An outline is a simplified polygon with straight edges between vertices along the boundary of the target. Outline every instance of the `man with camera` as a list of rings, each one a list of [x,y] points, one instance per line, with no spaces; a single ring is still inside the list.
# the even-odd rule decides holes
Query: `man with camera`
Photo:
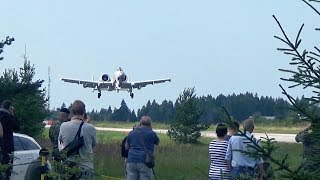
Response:
[[[58,141],[59,131],[60,133],[60,127],[62,123],[67,121],[69,120],[69,116],[70,112],[67,108],[61,108],[59,114],[59,119],[56,121],[50,126],[49,133],[49,137],[52,144],[53,149],[52,151],[52,155],[55,160],[57,160],[56,158],[57,154],[58,156],[59,150],[58,148],[60,144],[61,145]]]
[[[1,164],[5,164],[10,166],[8,168],[5,172],[5,179],[10,179],[12,167],[12,161],[13,153],[15,149],[14,148],[13,131],[18,131],[20,127],[20,126],[19,122],[15,116],[15,110],[13,106],[12,107],[12,102],[8,100],[4,100],[2,104],[2,108],[0,108],[0,121],[1,123],[3,136],[2,136],[0,145],[1,149],[1,156],[2,154]]]
[[[65,148],[71,147],[67,145],[72,144],[79,131],[79,136],[82,136],[83,140],[83,143],[76,153],[66,157],[67,159],[66,164],[69,164],[69,166],[78,167],[79,165],[81,169],[81,173],[75,175],[74,179],[84,179],[88,180],[93,179],[94,172],[93,159],[93,147],[96,143],[96,131],[95,127],[91,124],[84,122],[86,113],[85,105],[81,100],[76,100],[72,105],[71,111],[73,115],[71,121],[68,121],[61,124],[60,131],[58,139],[62,142]]]
[[[153,155],[154,153],[154,145],[159,145],[159,139],[156,133],[152,130],[151,119],[149,116],[143,116],[140,120],[140,125],[130,132],[127,138],[125,148],[129,150],[128,155],[126,162],[126,171],[127,175],[126,180],[152,180],[152,169],[148,167],[146,163],[147,151]]]

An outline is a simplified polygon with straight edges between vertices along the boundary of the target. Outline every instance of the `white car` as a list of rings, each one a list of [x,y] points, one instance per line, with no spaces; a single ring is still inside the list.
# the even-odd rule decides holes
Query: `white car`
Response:
[[[29,165],[28,163],[30,163],[35,160],[39,157],[39,152],[41,148],[41,146],[31,137],[25,134],[13,133],[14,141],[14,145],[15,149],[14,154],[13,167],[12,171],[11,180],[23,180],[25,176],[27,169]]]

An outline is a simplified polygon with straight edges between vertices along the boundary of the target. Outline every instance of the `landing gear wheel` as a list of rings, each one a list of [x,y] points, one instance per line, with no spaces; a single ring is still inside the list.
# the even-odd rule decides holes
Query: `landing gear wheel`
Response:
[[[98,98],[102,97],[101,96],[101,92],[98,93]]]
[[[133,98],[134,96],[134,94],[132,93],[130,93],[130,97]]]

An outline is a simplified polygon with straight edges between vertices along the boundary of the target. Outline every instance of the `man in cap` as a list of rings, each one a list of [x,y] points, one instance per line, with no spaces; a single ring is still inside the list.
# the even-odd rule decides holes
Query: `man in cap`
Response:
[[[70,112],[67,108],[61,108],[59,114],[59,119],[56,121],[55,121],[53,125],[52,124],[49,130],[49,137],[53,147],[52,154],[54,158],[58,153],[59,152],[58,145],[58,138],[61,124],[69,120],[69,116]]]
[[[140,120],[140,127],[136,128],[130,132],[127,138],[126,145],[126,149],[128,149],[128,155],[126,167],[126,171],[127,175],[126,180],[152,180],[152,169],[148,167],[145,163],[146,154],[145,147],[149,152],[154,153],[154,145],[159,145],[159,139],[156,133],[152,130],[151,119],[149,116],[143,116]]]

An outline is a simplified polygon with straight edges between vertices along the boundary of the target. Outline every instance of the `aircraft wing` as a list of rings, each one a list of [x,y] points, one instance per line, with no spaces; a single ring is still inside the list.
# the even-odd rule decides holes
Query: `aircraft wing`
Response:
[[[150,85],[161,83],[168,82],[166,81],[171,82],[171,79],[169,78],[167,79],[163,79],[153,80],[141,81],[131,82],[132,88],[137,88],[139,89],[146,86],[147,85],[152,84]]]
[[[73,79],[61,78],[62,81],[70,83],[81,84],[86,88],[86,87],[93,88],[110,88],[108,87],[112,86],[112,83],[110,82],[105,82],[93,81],[89,81],[83,80]]]

